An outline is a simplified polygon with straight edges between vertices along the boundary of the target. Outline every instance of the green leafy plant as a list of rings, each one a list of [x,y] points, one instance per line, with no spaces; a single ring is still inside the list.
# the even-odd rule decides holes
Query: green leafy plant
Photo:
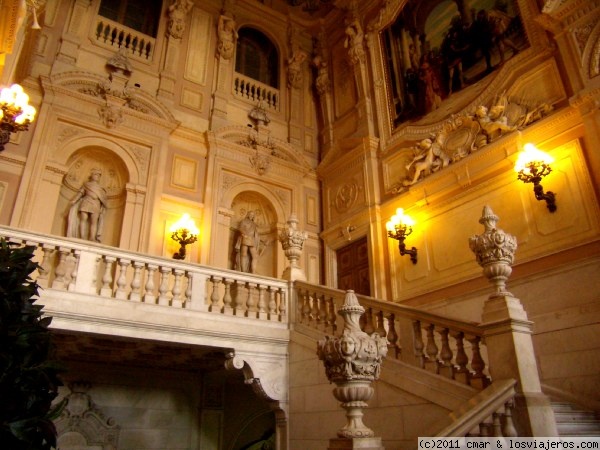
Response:
[[[34,304],[38,298],[38,284],[31,278],[31,274],[38,268],[38,264],[32,261],[34,249],[32,246],[18,246],[1,238],[0,243],[0,447],[4,449],[17,450],[44,450],[56,447],[56,430],[52,420],[58,416],[64,406],[63,401],[53,407],[51,402],[58,396],[58,386],[62,385],[58,375],[63,369],[60,364],[52,359],[53,347],[49,327],[52,318],[43,316],[43,305]]]

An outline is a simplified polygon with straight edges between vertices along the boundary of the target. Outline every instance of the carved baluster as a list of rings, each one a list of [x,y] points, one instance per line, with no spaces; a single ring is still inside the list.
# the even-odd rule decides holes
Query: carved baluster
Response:
[[[219,297],[219,286],[222,279],[218,277],[213,276],[210,278],[212,283],[211,304],[209,307],[209,311],[214,312],[220,312],[219,303],[220,298]]]
[[[155,283],[154,275],[159,266],[148,263],[147,270],[147,277],[145,287],[144,302],[150,304],[156,304],[156,297],[154,293]]]
[[[308,291],[304,291],[304,292],[302,296],[303,299],[301,312],[302,322],[303,323],[307,325],[310,323],[310,310],[311,312],[310,297]]]
[[[43,251],[42,261],[38,268],[39,274],[37,281],[40,287],[44,288],[48,287],[48,278],[51,266],[54,258],[55,252],[54,253],[55,247],[50,245],[42,244],[42,253]]]
[[[418,366],[425,369],[425,356],[423,352],[424,348],[424,345],[422,337],[421,325],[420,321],[416,320],[418,321],[413,321],[414,339],[414,349],[415,359]]]
[[[113,293],[112,284],[112,270],[113,264],[116,260],[116,258],[111,256],[105,255],[104,258],[105,267],[104,270],[104,274],[102,278],[102,286],[100,290],[100,295],[106,297],[112,297],[112,291]]]
[[[232,300],[231,291],[231,285],[234,281],[230,279],[224,279],[223,281],[225,289],[223,299],[223,307],[222,312],[225,314],[233,314]]]
[[[69,250],[59,247],[58,252],[59,258],[57,266],[55,270],[55,278],[52,283],[52,288],[59,289],[65,289],[68,285],[68,281],[64,278],[67,273],[67,258],[70,252]]]
[[[159,268],[160,274],[160,280],[159,289],[158,304],[161,305],[168,306],[170,300],[168,296],[169,286],[169,275],[172,270],[168,267],[162,266]]]
[[[506,402],[504,406],[504,425],[502,431],[503,437],[514,437],[518,436],[512,417],[512,407],[513,403],[511,399],[510,401]]]
[[[434,337],[435,325],[431,323],[427,328],[427,341],[425,350],[427,355],[426,359],[425,368],[434,373],[438,373],[438,348],[435,342],[435,335]]]
[[[130,301],[141,302],[141,270],[144,266],[144,263],[139,261],[133,261],[133,267],[134,271],[130,287],[131,287],[131,291],[129,297]]]
[[[457,366],[454,370],[454,379],[458,381],[468,385],[470,381],[470,374],[467,368],[468,361],[468,357],[464,349],[464,332],[458,332],[453,335],[455,340],[457,351],[456,349],[455,365]]]
[[[495,411],[492,415],[492,436],[495,437],[502,437],[502,432],[500,418],[500,414],[496,412]]]
[[[322,310],[321,312],[322,304],[322,296],[315,292],[313,298],[312,316],[315,329],[319,329],[322,321]]]
[[[335,301],[332,295],[328,300],[328,304],[329,312],[328,314],[329,318],[329,322],[332,334],[335,335],[335,334],[337,330],[337,318],[335,306]]]
[[[234,287],[233,285],[234,291],[233,290],[234,297],[233,301],[234,309],[234,315],[240,315],[245,316],[245,301],[240,294],[242,282],[236,281]]]
[[[391,313],[388,317],[388,331],[387,335],[388,345],[388,350],[390,354],[397,358],[401,352],[399,347],[397,343],[399,338],[398,334],[396,333],[395,326],[395,315]]]
[[[373,312],[372,308],[367,308],[367,309],[364,315],[366,320],[364,326],[363,331],[367,333],[368,335],[372,335],[375,329],[373,325]]]
[[[479,436],[482,437],[489,437],[490,435],[489,424],[483,422],[479,424],[480,430]]]
[[[131,260],[127,259],[120,258],[118,261],[119,275],[116,282],[117,286],[115,294],[115,298],[120,299],[126,299],[127,297],[125,288],[126,282],[126,275],[128,266],[131,264]]]
[[[382,337],[386,337],[387,335],[384,324],[384,315],[383,311],[380,311],[376,313],[377,322],[376,326],[375,331],[378,335]]]
[[[174,283],[172,291],[172,298],[171,305],[177,308],[181,308],[184,306],[181,295],[182,293],[182,277],[185,271],[181,269],[173,269],[174,277]]]
[[[283,322],[287,321],[287,303],[286,290],[280,288],[279,291],[279,299],[280,297],[279,306],[279,320]]]
[[[449,337],[448,339],[449,331],[448,327],[440,331],[442,343],[442,347],[440,353],[441,365],[440,363],[439,373],[449,378],[453,378],[453,366],[452,364],[453,354],[449,344]]]
[[[479,389],[483,389],[489,384],[489,380],[483,372],[485,368],[485,363],[482,359],[479,346],[481,338],[478,335],[468,340],[472,346],[471,368],[473,372],[471,376],[470,385]]]
[[[278,318],[277,312],[276,291],[274,287],[270,286],[269,289],[268,313],[268,316],[269,320],[273,320]]]
[[[251,283],[247,283],[247,289],[246,312],[246,317],[257,318],[257,312],[256,303],[253,296],[254,290],[257,286],[257,284]]]
[[[187,282],[186,289],[184,294],[185,296],[185,305],[190,305],[192,300],[192,291],[193,285],[194,273],[190,271],[186,271]]]
[[[72,256],[73,260],[72,269],[70,276],[70,282],[68,288],[69,291],[75,291],[76,287],[77,272],[80,259],[81,250],[73,250],[73,254]]]
[[[264,320],[268,318],[267,313],[265,296],[265,292],[268,286],[264,285],[260,284],[261,285],[258,285],[259,292],[258,296],[257,313],[257,317]]]

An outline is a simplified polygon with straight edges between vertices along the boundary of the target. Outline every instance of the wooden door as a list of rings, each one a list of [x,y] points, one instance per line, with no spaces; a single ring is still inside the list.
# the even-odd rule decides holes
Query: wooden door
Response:
[[[369,260],[367,238],[364,237],[336,251],[338,289],[346,290],[353,289],[357,294],[370,295]]]

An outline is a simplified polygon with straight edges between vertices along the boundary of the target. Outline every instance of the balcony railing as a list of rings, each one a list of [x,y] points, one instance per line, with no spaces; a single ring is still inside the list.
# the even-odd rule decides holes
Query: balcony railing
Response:
[[[155,50],[156,39],[101,16],[97,16],[93,36],[94,41],[101,46],[117,50],[123,48],[127,50],[127,56],[140,61],[147,62],[152,62]]]
[[[279,90],[236,72],[234,76],[233,92],[235,96],[244,100],[249,101],[255,104],[260,101],[263,107],[267,110],[276,111],[280,111],[280,92]]]
[[[265,321],[287,322],[288,300],[288,284],[284,281],[227,270],[213,268],[130,252],[92,243],[49,236],[0,227],[0,235],[15,243],[35,246],[36,261],[41,266],[36,279],[40,287],[133,302],[164,306],[177,309],[188,309],[225,315],[238,316]]]
[[[479,324],[451,319],[424,311],[394,303],[382,301],[369,297],[358,295],[359,302],[366,310],[361,319],[361,325],[364,331],[369,334],[376,332],[388,339],[388,358],[394,358],[417,366],[433,373],[439,374],[479,389],[483,389],[490,384],[490,378],[486,373],[487,365],[482,341],[484,329]],[[296,322],[308,327],[331,334],[339,333],[341,326],[337,312],[344,302],[344,292],[319,286],[296,282],[294,286],[297,300]],[[402,349],[401,342],[410,343],[412,348]]]

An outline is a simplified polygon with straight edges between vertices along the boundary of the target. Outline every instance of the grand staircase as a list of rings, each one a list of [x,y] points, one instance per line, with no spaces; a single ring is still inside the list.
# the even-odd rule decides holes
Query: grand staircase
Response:
[[[551,404],[556,420],[558,431],[560,436],[570,437],[585,436],[600,436],[600,418],[596,412],[581,409],[571,403],[554,401]]]

